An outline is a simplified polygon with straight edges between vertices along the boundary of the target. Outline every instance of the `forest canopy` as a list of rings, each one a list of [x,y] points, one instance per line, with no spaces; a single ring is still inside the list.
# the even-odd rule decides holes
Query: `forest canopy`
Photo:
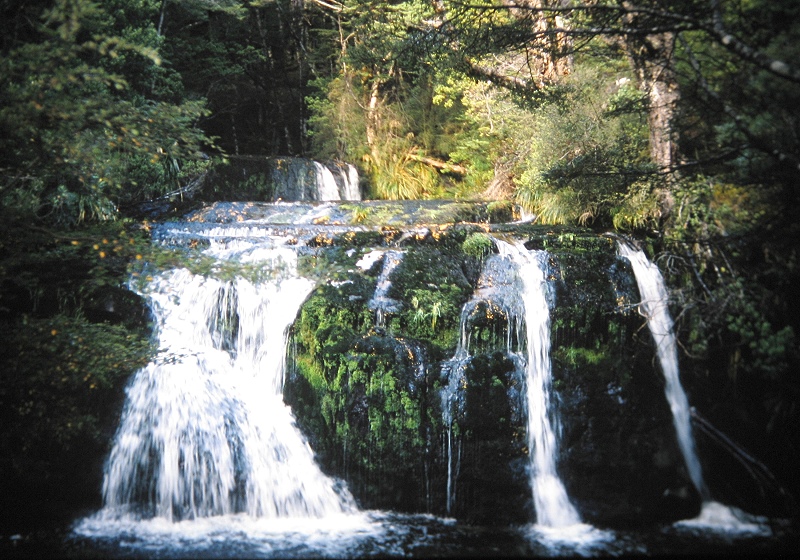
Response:
[[[59,225],[112,218],[121,206],[154,198],[184,186],[213,157],[241,154],[306,156],[355,162],[367,178],[371,196],[378,198],[511,198],[543,223],[576,223],[626,229],[661,230],[701,189],[714,198],[723,189],[752,207],[745,220],[786,218],[796,204],[800,156],[798,141],[798,8],[794,2],[699,0],[626,2],[611,0],[573,1],[538,0],[453,2],[412,0],[407,2],[244,0],[61,0],[3,5],[2,71],[2,204]]]

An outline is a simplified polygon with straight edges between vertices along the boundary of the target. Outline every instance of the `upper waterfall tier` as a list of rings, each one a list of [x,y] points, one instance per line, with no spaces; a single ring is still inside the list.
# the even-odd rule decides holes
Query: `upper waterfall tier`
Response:
[[[305,158],[289,157],[245,156],[231,156],[225,164],[214,167],[206,180],[217,192],[223,193],[228,198],[279,201],[316,201],[357,200],[361,199],[359,174],[354,165],[338,161],[320,162]]]

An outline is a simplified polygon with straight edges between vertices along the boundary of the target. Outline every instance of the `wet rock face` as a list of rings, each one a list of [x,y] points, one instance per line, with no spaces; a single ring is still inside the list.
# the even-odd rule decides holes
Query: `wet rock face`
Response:
[[[471,353],[456,383],[451,384],[452,371],[442,366],[452,358],[458,344],[463,307],[477,290],[484,260],[466,254],[460,247],[471,229],[453,228],[424,235],[371,237],[366,245],[359,236],[339,237],[317,247],[313,262],[322,270],[336,262],[333,282],[323,283],[305,304],[295,325],[285,394],[325,471],[346,481],[361,507],[424,512],[452,516],[470,523],[507,525],[535,521],[530,483],[525,380],[508,351],[509,319],[504,308],[490,301],[472,302],[463,316],[470,320]],[[559,443],[557,470],[583,520],[602,526],[678,520],[697,512],[700,501],[687,475],[664,394],[664,384],[644,318],[637,313],[638,291],[628,262],[617,257],[614,240],[590,234],[563,235],[531,230],[524,232],[530,248],[545,249],[551,254],[547,276],[551,324],[553,384],[550,407]],[[392,272],[387,295],[400,304],[378,326],[375,311],[368,308],[382,269],[379,260],[362,270],[355,264],[370,251],[403,250],[404,257]],[[457,386],[456,401],[447,420],[442,391]],[[514,335],[510,347],[518,351],[524,343]]]
[[[563,428],[559,469],[570,496],[585,519],[590,522],[619,524],[668,521],[692,516],[699,511],[699,498],[686,471],[677,442],[669,408],[664,395],[664,382],[656,359],[652,340],[644,319],[633,305],[640,300],[633,274],[627,261],[606,250],[565,251],[553,248],[550,266],[555,295],[551,309],[554,337],[551,352],[556,403]],[[594,242],[602,246],[604,240]]]
[[[471,523],[497,525],[524,523],[532,518],[529,475],[525,430],[526,414],[524,409],[522,384],[513,362],[501,352],[475,356],[465,370],[464,412],[455,419],[459,432],[456,437],[454,462],[458,466],[454,482],[455,497],[452,514]]]

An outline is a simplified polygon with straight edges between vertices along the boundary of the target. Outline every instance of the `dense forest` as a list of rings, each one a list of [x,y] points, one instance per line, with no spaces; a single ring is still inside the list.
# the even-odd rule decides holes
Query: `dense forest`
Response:
[[[146,314],[137,298],[123,288],[130,263],[147,257],[149,224],[138,211],[144,202],[223,198],[226,193],[202,183],[207,171],[243,155],[297,156],[357,164],[369,199],[508,199],[543,226],[564,224],[637,236],[668,279],[694,403],[724,431],[740,434],[741,442],[797,494],[792,472],[800,453],[800,384],[798,268],[800,184],[800,6],[795,0],[414,0],[385,2],[350,0],[5,0],[0,5],[0,351],[2,430],[0,438],[0,477],[11,502],[71,500],[65,474],[80,469],[82,453],[109,445],[104,419],[116,413],[122,398],[119,382],[146,361],[151,352]]]

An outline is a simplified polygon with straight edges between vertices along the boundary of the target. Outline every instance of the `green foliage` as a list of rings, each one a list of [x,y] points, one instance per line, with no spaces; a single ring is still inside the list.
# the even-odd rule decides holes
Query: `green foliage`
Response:
[[[791,361],[787,359],[796,343],[794,329],[789,325],[776,328],[763,314],[754,297],[744,294],[727,311],[724,318],[728,331],[736,337],[738,349],[749,354],[749,358],[735,364],[731,372],[735,377],[742,368],[752,375],[754,373],[771,380],[782,379],[786,374]],[[743,288],[740,280],[727,289],[740,292]]]
[[[349,282],[319,286],[304,304],[294,328],[295,349],[292,372],[287,380],[285,398],[297,412],[301,423],[315,438],[315,450],[325,465],[337,472],[350,471],[350,487],[358,494],[376,496],[370,491],[379,479],[381,488],[393,488],[401,502],[416,503],[422,497],[405,480],[419,470],[425,447],[423,423],[429,422],[426,399],[419,393],[426,381],[416,378],[419,372],[419,349],[401,338],[374,336],[371,330],[376,316],[364,305],[374,291],[374,282],[355,275]],[[382,506],[390,497],[375,498]]]
[[[391,142],[378,148],[376,152],[365,157],[366,166],[370,173],[372,187],[376,197],[391,200],[408,200],[426,198],[436,191],[436,174],[424,165],[417,162],[407,153],[403,153],[404,142]]]
[[[148,362],[155,349],[151,347],[145,306],[141,298],[124,288],[128,275],[128,264],[143,254],[150,241],[138,223],[107,222],[77,231],[53,231],[18,224],[15,220],[4,220],[0,244],[0,334],[4,342],[0,351],[0,404],[2,411],[0,478],[6,495],[23,496],[33,504],[81,501],[96,494],[100,467],[122,405],[123,389],[128,376]]]
[[[454,348],[458,340],[460,309],[472,292],[472,286],[460,266],[461,254],[449,251],[445,248],[418,247],[408,253],[392,274],[392,286],[388,295],[406,303],[397,315],[397,324],[402,333],[406,333],[411,337],[428,341],[440,350],[449,350]]]
[[[656,201],[652,195],[652,186],[645,179],[649,171],[646,121],[637,93],[629,85],[624,71],[620,68],[583,64],[559,86],[553,86],[562,91],[555,101],[543,104],[534,111],[535,119],[532,126],[533,141],[518,183],[517,200],[544,224],[609,224],[613,221],[620,226],[637,226],[651,221],[656,215]]]
[[[765,185],[757,189],[728,182],[715,178],[699,175],[679,182],[675,187],[676,209],[668,235],[672,240],[708,240],[718,237],[742,235],[754,230],[776,218],[776,189]]]
[[[464,197],[482,191],[494,176],[496,169],[513,167],[513,163],[528,153],[530,141],[531,115],[516,102],[512,93],[483,81],[477,81],[469,78],[462,73],[446,71],[436,82],[433,100],[437,105],[463,107],[463,112],[457,117],[461,123],[461,132],[452,139],[454,145],[450,155],[451,160],[466,165],[470,171],[464,180]]]
[[[310,94],[305,98],[310,115],[309,121],[311,153],[319,160],[338,159],[355,162],[360,162],[367,153],[366,128],[366,114],[354,92],[360,91],[352,77],[344,75],[333,78],[318,78],[309,82]]]
[[[119,405],[122,387],[129,375],[147,363],[152,350],[147,336],[127,330],[124,326],[91,322],[79,316],[72,317],[59,314],[46,318],[30,318],[12,326],[3,326],[2,369],[4,373],[0,398],[4,414],[4,454],[9,453],[19,458],[23,464],[45,451],[49,453],[68,450],[82,440],[105,445],[107,424],[101,422],[107,420],[109,400]]]
[[[9,221],[0,238],[0,276],[3,280],[0,290],[0,309],[8,320],[13,321],[23,314],[46,316],[54,313],[73,314],[97,314],[103,307],[110,291],[121,291],[126,281],[130,263],[140,262],[149,247],[147,232],[138,224],[125,221],[99,224],[81,231],[52,231],[44,229],[31,229]]]
[[[70,226],[85,221],[107,220],[113,217],[119,204],[139,200],[175,187],[174,181],[166,181],[159,186],[137,184],[129,178],[131,171],[154,168],[197,157],[207,137],[194,126],[197,119],[206,114],[201,101],[192,101],[176,104],[147,100],[131,90],[126,76],[113,71],[129,69],[123,58],[137,58],[140,65],[159,66],[160,58],[154,49],[112,34],[103,21],[101,6],[88,1],[68,2],[59,0],[42,15],[43,24],[36,26],[37,40],[14,45],[1,54],[0,71],[5,78],[0,85],[0,127],[2,131],[0,165],[4,170],[0,193],[3,205],[24,214],[35,214],[58,226]],[[153,170],[144,173],[152,179]]]
[[[491,237],[485,233],[477,232],[473,232],[467,236],[462,244],[462,249],[465,254],[477,259],[482,259],[488,256],[493,250],[494,245]]]

